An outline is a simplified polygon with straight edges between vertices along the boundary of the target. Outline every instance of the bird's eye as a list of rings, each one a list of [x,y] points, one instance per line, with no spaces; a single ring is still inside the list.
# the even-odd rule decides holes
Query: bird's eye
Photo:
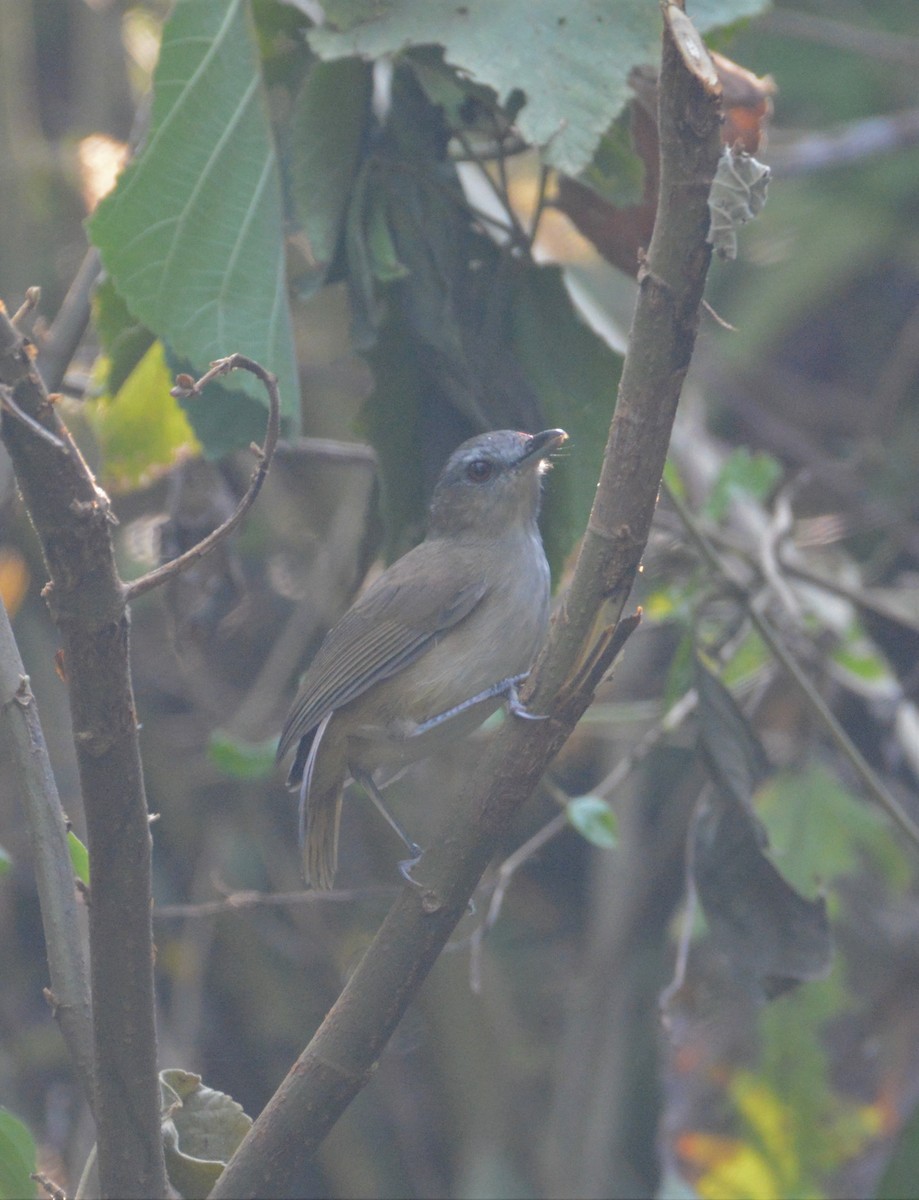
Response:
[[[479,483],[487,481],[493,475],[494,465],[490,461],[483,459],[476,459],[469,463],[466,469],[466,476],[471,482]]]

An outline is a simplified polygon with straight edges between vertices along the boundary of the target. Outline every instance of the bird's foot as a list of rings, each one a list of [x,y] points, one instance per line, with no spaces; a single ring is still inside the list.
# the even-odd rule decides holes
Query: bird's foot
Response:
[[[539,714],[529,711],[520,700],[515,683],[511,683],[508,687],[505,693],[505,701],[508,712],[512,715],[523,719],[539,721],[548,719],[548,714]]]
[[[417,844],[411,843],[408,847],[411,857],[398,863],[398,869],[405,881],[414,887],[419,888],[423,886],[412,876],[411,871],[420,862],[424,852]]]

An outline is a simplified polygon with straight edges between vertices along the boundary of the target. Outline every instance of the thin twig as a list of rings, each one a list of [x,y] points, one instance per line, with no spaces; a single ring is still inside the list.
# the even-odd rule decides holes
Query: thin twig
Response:
[[[25,672],[5,608],[0,598],[0,727],[9,760],[15,774],[14,789],[19,795],[32,850],[33,869],[39,897],[51,986],[49,990],[54,1015],[71,1057],[75,1074],[91,1106],[94,1098],[94,1057],[87,947],[76,898],[64,817],[29,679]]]
[[[919,633],[919,617],[901,610],[895,602],[875,593],[875,589],[848,583],[831,577],[802,563],[793,561],[786,550],[779,546],[779,564],[786,573],[819,589],[847,600],[860,609],[870,612],[905,629]],[[731,553],[753,568],[758,564],[756,556],[739,537],[712,527],[705,530],[705,536],[713,546]],[[668,529],[672,526],[663,512],[657,519]],[[674,520],[672,528],[678,527]]]
[[[523,249],[528,249],[531,243],[526,231],[523,227],[511,204],[507,186],[497,181],[488,169],[487,162],[480,156],[462,131],[456,130],[456,136],[461,143],[470,161],[474,162],[506,213],[513,231],[513,242]],[[503,159],[499,157],[499,163],[503,169]]]
[[[23,302],[12,317],[11,321],[14,326],[21,330],[24,322],[29,315],[38,307],[41,296],[41,289],[35,285],[26,289],[25,297]]]
[[[391,898],[398,893],[399,887],[382,885],[378,887],[370,887],[324,891],[309,890],[281,893],[263,893],[256,891],[242,891],[230,893],[222,899],[197,903],[159,905],[154,908],[154,920],[166,920],[210,917],[224,913],[256,908],[283,907],[321,903],[345,903],[381,897]]]
[[[919,826],[884,784],[852,742],[813,683],[803,671],[798,661],[766,619],[758,611],[745,588],[738,586],[723,562],[711,545],[682,499],[665,482],[663,486],[687,533],[709,567],[733,586],[737,597],[763,641],[798,687],[812,713],[816,716],[854,771],[868,792],[915,845],[919,848]]]
[[[531,220],[529,238],[529,243],[531,252],[537,237],[540,222],[548,202],[548,184],[551,173],[550,168],[542,162],[539,169],[539,181],[537,195],[537,202]]]
[[[36,366],[50,392],[61,389],[64,378],[90,320],[92,291],[101,275],[101,262],[98,250],[91,246],[87,251],[58,311],[40,344]]]
[[[22,410],[13,399],[12,390],[0,384],[0,407],[29,428],[31,432],[59,450],[66,452],[67,448],[61,440],[51,431]]]
[[[780,555],[780,561],[784,570],[797,578],[829,593],[847,600],[857,607],[898,625],[915,633],[919,633],[919,618],[899,610],[894,602],[886,601],[883,597],[871,594],[871,590],[848,584],[828,577],[801,564],[790,561],[786,555]]]
[[[685,859],[686,901],[680,924],[673,978],[660,994],[658,1003],[663,1025],[668,1032],[672,1032],[672,1003],[685,984],[691,943],[698,907],[698,896],[695,883],[693,862],[695,842],[695,833],[699,818],[700,809],[697,803],[686,840]]]
[[[570,825],[565,810],[555,816],[503,861],[498,871],[488,909],[483,920],[470,936],[468,942],[470,949],[470,989],[476,994],[480,994],[482,981],[481,964],[482,945],[486,936],[498,921],[507,891],[517,870]]]
[[[491,899],[483,922],[467,939],[471,949],[470,986],[475,993],[481,989],[481,947],[485,937],[499,919],[506,893],[515,874],[531,858],[569,826],[567,813],[563,811],[551,819],[506,859],[498,869]],[[692,715],[698,705],[698,695],[694,688],[685,692],[616,764],[600,783],[590,789],[590,794],[609,800],[668,734],[673,733]],[[568,797],[545,778],[543,785],[561,805],[567,804]]]
[[[280,402],[277,377],[255,361],[237,353],[212,363],[210,370],[195,382],[188,376],[180,376],[171,394],[175,396],[199,395],[207,383],[236,369],[248,370],[265,385],[269,398],[269,414],[265,440],[262,447],[252,446],[258,462],[248,488],[231,516],[197,544],[182,554],[134,581],[124,586],[125,601],[129,602],[176,576],[209,553],[234,529],[238,526],[258,496],[274,455],[280,431]]]
[[[282,452],[288,456],[297,456],[344,465],[367,467],[375,471],[378,467],[378,457],[374,448],[368,444],[360,442],[347,442],[334,439],[307,437],[285,439]]]
[[[30,1179],[39,1184],[50,1199],[51,1200],[67,1200],[66,1192],[62,1188],[46,1175],[41,1172],[35,1172],[30,1174]]]

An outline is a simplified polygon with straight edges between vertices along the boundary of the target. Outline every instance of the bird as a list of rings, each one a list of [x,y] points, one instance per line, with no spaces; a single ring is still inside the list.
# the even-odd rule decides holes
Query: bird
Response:
[[[399,864],[407,880],[421,853],[385,806],[379,791],[408,765],[476,729],[502,703],[520,717],[534,717],[520,703],[516,689],[528,673],[547,632],[550,606],[550,573],[538,525],[542,480],[552,454],[568,439],[563,429],[548,429],[532,435],[511,430],[490,431],[467,440],[449,457],[432,492],[426,538],[383,571],[327,633],[305,674],[280,735],[277,761],[295,751],[286,783],[300,798],[300,834],[307,885],[324,890],[334,885],[344,787],[352,780],[360,785],[410,851],[411,859]]]

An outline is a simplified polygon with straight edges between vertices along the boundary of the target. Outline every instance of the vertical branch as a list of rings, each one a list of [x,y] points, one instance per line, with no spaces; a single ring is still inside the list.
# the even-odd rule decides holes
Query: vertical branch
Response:
[[[94,1067],[89,982],[84,943],[84,932],[80,923],[64,819],[35,704],[4,605],[0,599],[0,717],[8,730],[8,742],[18,778],[29,835],[40,903],[51,984],[49,1000],[73,1062],[75,1073],[91,1106],[94,1102]]]
[[[108,502],[56,414],[34,365],[30,347],[0,310],[0,386],[6,395],[0,432],[14,464],[19,486],[42,545],[50,579],[45,595],[62,638],[78,764],[86,816],[91,868],[90,927],[98,1155],[102,1193],[109,1197],[161,1197],[167,1193],[161,1138],[154,1011],[150,839],[128,658],[128,619],[122,587],[117,575],[110,532],[112,518]],[[35,422],[53,436],[36,436]]]

